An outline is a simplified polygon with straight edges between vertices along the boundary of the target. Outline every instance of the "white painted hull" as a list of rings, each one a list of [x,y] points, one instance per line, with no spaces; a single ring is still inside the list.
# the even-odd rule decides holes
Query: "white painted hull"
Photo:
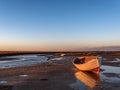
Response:
[[[83,64],[75,63],[75,61],[76,59],[73,60],[73,63],[75,67],[82,71],[91,71],[95,73],[99,73],[100,69],[100,64],[101,64],[98,58],[99,57],[91,56],[86,56],[84,57],[85,59]],[[79,56],[79,58],[80,58],[80,57]]]

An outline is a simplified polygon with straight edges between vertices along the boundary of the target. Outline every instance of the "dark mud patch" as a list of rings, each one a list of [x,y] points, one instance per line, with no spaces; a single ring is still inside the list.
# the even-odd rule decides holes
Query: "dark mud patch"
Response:
[[[48,81],[48,79],[46,78],[41,78],[40,81]]]
[[[11,85],[0,85],[0,90],[12,90],[13,86]]]
[[[0,58],[0,61],[6,61],[17,60],[21,60],[23,58],[9,58],[5,57],[3,58],[4,57]]]

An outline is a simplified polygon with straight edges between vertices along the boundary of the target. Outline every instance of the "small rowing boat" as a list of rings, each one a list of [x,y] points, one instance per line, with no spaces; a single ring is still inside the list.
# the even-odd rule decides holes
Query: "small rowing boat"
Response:
[[[73,60],[73,65],[77,68],[82,71],[90,71],[94,73],[98,73],[97,74],[100,72],[101,58],[102,57],[92,56],[85,56],[81,57],[78,57]]]

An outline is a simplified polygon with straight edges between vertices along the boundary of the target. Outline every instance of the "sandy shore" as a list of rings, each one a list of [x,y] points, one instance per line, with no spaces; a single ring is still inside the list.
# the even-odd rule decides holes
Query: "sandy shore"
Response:
[[[72,64],[72,59],[76,57],[74,56],[65,56],[63,59],[65,60],[47,60],[49,61],[41,64],[37,64],[32,66],[27,66],[14,68],[4,69],[0,69],[0,90],[91,90],[89,89],[96,90],[120,90],[120,84],[119,86],[120,81],[114,81],[114,80],[110,82],[107,81],[106,78],[101,79],[103,76],[111,78],[120,78],[120,74],[116,74],[107,72],[104,73],[104,69],[102,70],[101,71],[101,76],[99,76],[94,79],[94,77],[92,78],[93,74],[92,76],[88,74],[85,73],[85,75],[90,76],[90,80],[92,80],[97,81],[94,83],[96,84],[92,86],[92,88],[88,85],[80,81],[75,75],[75,74],[80,71],[76,69]],[[106,65],[119,67],[120,63],[118,63],[114,62],[114,64],[110,62],[110,61],[114,60],[108,57],[110,56],[103,56],[105,60],[103,60],[103,65]],[[117,57],[113,57],[111,58],[115,58]],[[119,58],[118,55],[117,58]]]

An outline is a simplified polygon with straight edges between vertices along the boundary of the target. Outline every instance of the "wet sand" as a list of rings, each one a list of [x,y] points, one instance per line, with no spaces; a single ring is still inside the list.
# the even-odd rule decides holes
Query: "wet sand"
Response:
[[[83,72],[81,72],[75,68],[72,64],[72,59],[76,57],[77,56],[65,56],[64,55],[63,60],[57,60],[50,58],[53,60],[48,60],[48,62],[43,63],[30,66],[19,67],[13,68],[4,69],[0,69],[0,90],[120,90],[120,84],[119,86],[120,80],[120,75],[119,71],[115,72],[116,71],[112,72],[107,71],[106,65],[107,66],[113,66],[120,68],[120,64],[119,61],[113,62],[112,61],[117,59],[114,58],[120,58],[119,56],[113,56],[109,57],[109,55],[105,55],[107,56],[103,56],[103,66],[101,69],[100,75],[97,75],[97,76],[91,73]],[[87,79],[83,80],[84,77],[85,79],[87,76]],[[58,58],[60,58],[59,56]],[[83,78],[81,78],[82,76]]]

